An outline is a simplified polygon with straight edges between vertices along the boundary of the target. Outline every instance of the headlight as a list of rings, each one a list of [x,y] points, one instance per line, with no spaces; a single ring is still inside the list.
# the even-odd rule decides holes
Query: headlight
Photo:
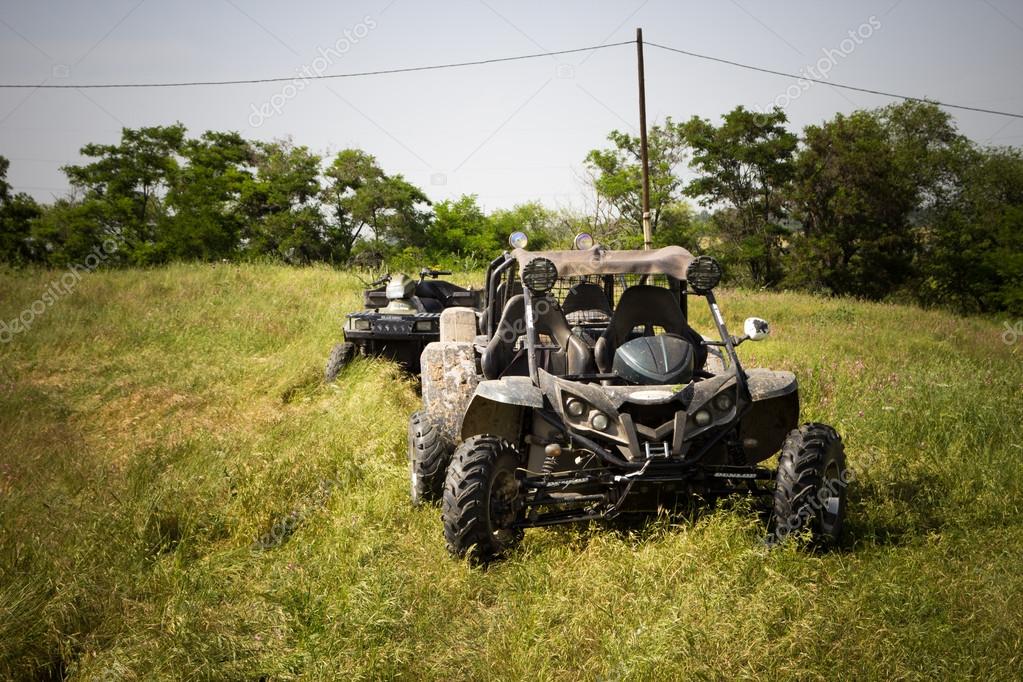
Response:
[[[576,250],[587,250],[593,247],[595,242],[593,236],[584,232],[579,234],[575,237],[573,245]]]
[[[416,321],[414,327],[415,331],[420,332],[429,332],[433,331],[433,322],[429,320],[423,321]]]
[[[566,403],[566,412],[573,417],[581,417],[585,411],[585,404],[578,399],[570,398]]]
[[[726,393],[722,393],[715,397],[714,401],[714,405],[720,412],[726,412],[730,410],[733,405],[733,401],[731,395]]]
[[[700,293],[705,293],[710,291],[719,284],[722,274],[722,270],[720,265],[714,258],[707,256],[700,256],[693,260],[687,268],[687,280],[695,292]]]
[[[531,260],[524,266],[522,274],[523,283],[533,294],[545,294],[552,289],[558,274],[555,264],[547,258],[539,257]]]
[[[372,325],[370,320],[364,319],[355,319],[353,322],[353,329],[360,331],[367,331],[371,330]]]
[[[527,246],[528,242],[527,236],[524,232],[516,231],[511,234],[509,238],[509,243],[512,248],[523,249]]]
[[[593,415],[590,421],[591,426],[596,430],[603,431],[607,429],[609,425],[609,420],[607,416],[602,413],[598,413]]]
[[[697,426],[702,427],[708,425],[711,421],[711,417],[710,413],[706,410],[700,410],[694,414],[694,421]]]

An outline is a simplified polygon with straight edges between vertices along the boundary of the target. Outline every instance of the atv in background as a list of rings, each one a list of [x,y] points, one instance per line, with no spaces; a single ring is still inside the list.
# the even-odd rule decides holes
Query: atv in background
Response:
[[[423,353],[423,408],[409,420],[409,459],[413,502],[441,499],[444,533],[450,552],[485,562],[509,552],[521,539],[525,528],[616,517],[622,513],[645,512],[741,493],[770,500],[772,535],[778,540],[793,532],[806,533],[821,546],[837,541],[842,526],[848,481],[842,440],[834,429],[821,423],[800,424],[797,378],[790,372],[743,368],[735,347],[768,336],[767,321],[747,318],[742,336],[730,335],[713,293],[722,271],[713,257],[695,257],[678,245],[651,251],[609,251],[577,239],[588,247],[572,251],[526,252],[524,235],[515,234],[512,250],[490,264],[480,336],[430,344]],[[704,337],[689,326],[688,306],[692,300],[706,302],[717,338]],[[779,453],[776,470],[762,464]]]
[[[343,342],[334,346],[328,358],[325,369],[325,380],[332,383],[342,369],[356,355],[383,357],[397,361],[405,371],[415,374],[420,373],[420,355],[427,344],[439,339],[440,317],[443,310],[455,307],[478,309],[481,304],[481,291],[465,288],[435,278],[453,273],[447,271],[425,268],[420,271],[418,281],[403,274],[389,274],[371,283],[364,293],[364,310],[348,313],[343,327]]]

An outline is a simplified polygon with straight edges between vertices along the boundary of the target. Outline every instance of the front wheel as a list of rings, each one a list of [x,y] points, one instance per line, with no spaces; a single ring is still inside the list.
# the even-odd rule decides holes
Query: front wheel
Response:
[[[519,454],[511,444],[499,437],[484,435],[467,439],[455,450],[445,483],[442,507],[442,518],[447,546],[451,553],[459,557],[468,556],[479,563],[485,563],[501,556],[519,544],[523,536],[523,531],[513,525],[522,520],[524,509],[522,489],[517,473],[520,462]]]
[[[790,432],[781,451],[776,477],[773,512],[773,538],[779,541],[794,533],[809,531],[811,542],[818,546],[829,546],[837,543],[845,516],[847,487],[850,479],[841,438],[833,428],[824,424],[808,423]]]
[[[448,462],[451,450],[447,439],[444,435],[442,423],[425,410],[419,410],[411,416],[408,429],[408,457],[410,481],[410,492],[412,503],[417,506],[427,502],[439,500],[442,496]]]
[[[345,342],[334,346],[328,358],[325,368],[324,377],[326,382],[330,383],[334,382],[340,372],[350,361],[354,357],[356,349],[354,344],[350,342]]]

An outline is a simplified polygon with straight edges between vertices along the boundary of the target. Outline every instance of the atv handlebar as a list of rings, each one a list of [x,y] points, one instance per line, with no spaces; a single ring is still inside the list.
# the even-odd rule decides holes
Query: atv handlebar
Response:
[[[369,284],[370,287],[380,286],[388,283],[391,278],[391,274],[387,274]]]
[[[445,276],[453,274],[452,271],[444,270],[437,270],[429,268],[423,268],[420,272],[421,279],[428,276],[435,278],[441,276]]]

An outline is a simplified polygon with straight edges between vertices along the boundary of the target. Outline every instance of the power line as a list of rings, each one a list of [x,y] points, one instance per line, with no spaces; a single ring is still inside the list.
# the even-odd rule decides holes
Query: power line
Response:
[[[847,85],[820,79],[809,78],[804,75],[794,74],[765,68],[692,52],[647,41],[648,45],[669,51],[700,59],[711,61],[745,69],[795,79],[802,79],[812,82],[836,88],[883,96],[910,101],[933,104],[944,107],[1023,119],[1023,114],[995,110],[971,106],[954,104],[918,97]]]
[[[300,79],[311,80],[322,80],[363,77],[427,71],[484,65],[593,51],[626,45],[634,45],[632,40],[571,49],[541,52],[515,56],[451,63],[334,74],[317,74],[267,78],[212,81],[190,81],[155,83],[71,84],[0,84],[0,89],[103,89],[158,88],[257,84],[288,82]],[[650,46],[691,57],[767,74],[793,79],[801,79],[835,88],[923,103],[931,103],[942,107],[1021,119],[1023,114],[937,101],[930,99],[844,84],[771,69],[680,49],[648,41],[644,42]]]
[[[89,84],[76,85],[68,84],[0,84],[0,88],[39,89],[104,89],[127,88],[156,88],[233,85],[289,82],[302,79],[309,80],[322,80],[361,77],[435,70],[482,65],[591,51],[626,45],[633,45],[635,41],[623,41],[586,47],[544,52],[508,57],[461,62],[337,74],[321,74],[253,79],[151,83]]]

